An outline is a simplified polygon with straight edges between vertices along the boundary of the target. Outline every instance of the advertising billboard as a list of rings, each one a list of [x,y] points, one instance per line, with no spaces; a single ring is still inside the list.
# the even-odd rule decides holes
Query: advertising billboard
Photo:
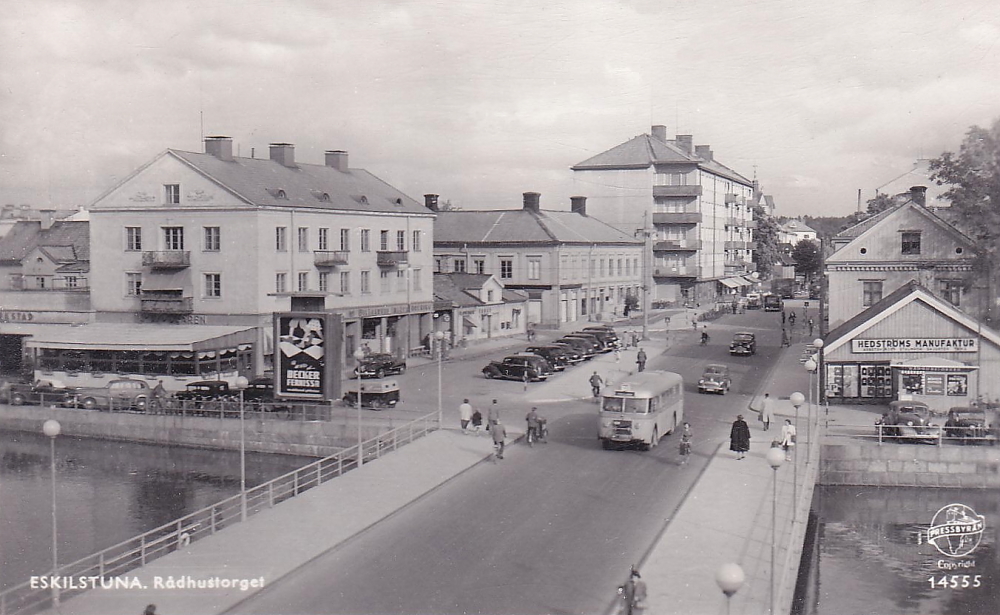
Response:
[[[275,340],[274,364],[275,368],[275,394],[279,397],[316,400],[328,400],[340,398],[340,351],[342,332],[341,319],[339,315],[323,313],[297,313],[278,313],[274,314]]]

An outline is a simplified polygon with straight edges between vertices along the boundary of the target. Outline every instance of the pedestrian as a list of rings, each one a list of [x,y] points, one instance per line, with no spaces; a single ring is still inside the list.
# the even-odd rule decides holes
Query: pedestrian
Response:
[[[814,327],[814,323],[813,319],[810,318],[808,321],[808,326],[809,336],[812,336],[813,334]]]
[[[791,451],[796,443],[796,430],[790,419],[785,419],[784,424],[781,430],[781,443],[785,453],[785,457],[786,461],[791,461]]]
[[[634,331],[632,331],[632,347],[638,347],[639,340],[639,336],[638,332]]]
[[[781,313],[781,318],[782,324],[783,326],[786,322],[786,314],[784,310],[783,309]]]
[[[603,380],[595,370],[592,375],[589,379],[589,382],[592,388],[592,396],[594,399],[598,399],[600,395],[601,388],[603,385]]]
[[[685,466],[688,464],[691,451],[691,444],[693,436],[690,423],[686,422],[683,425],[683,431],[681,435],[679,446],[679,450],[681,457],[680,465]]]
[[[733,300],[731,308],[734,315],[737,314],[738,308],[738,306],[737,301]]]
[[[790,343],[788,335],[786,330],[783,325],[782,330],[782,334],[781,347],[790,347]]]
[[[472,407],[467,397],[459,407],[461,429],[463,434],[467,434],[467,429],[471,421],[473,412]]]
[[[473,431],[477,436],[481,435],[482,419],[482,414],[478,409],[474,409],[471,418],[471,422]]]
[[[156,608],[157,608],[155,604],[148,604],[145,608],[142,615],[156,615]]]
[[[750,430],[741,413],[732,424],[730,438],[730,450],[737,454],[737,460],[742,460],[749,449],[750,443]]]
[[[497,459],[503,459],[503,455],[505,444],[505,438],[506,434],[504,425],[498,421],[498,422],[494,424],[491,431],[496,453]]]
[[[638,368],[638,372],[643,372],[647,361],[647,356],[645,352],[642,348],[639,348],[637,355],[636,361]]]
[[[769,428],[769,425],[773,417],[773,402],[769,397],[769,393],[765,393],[760,405],[760,419],[764,425],[763,430],[768,432]]]
[[[621,349],[617,346],[614,350],[615,361],[616,363],[620,363],[621,355]]]
[[[487,431],[500,422],[500,410],[497,399],[493,399],[487,414]]]
[[[635,615],[644,611],[646,605],[645,602],[647,598],[647,588],[645,583],[641,578],[639,571],[633,566],[630,572],[629,580],[624,585],[619,588],[625,603],[625,608],[622,615]]]

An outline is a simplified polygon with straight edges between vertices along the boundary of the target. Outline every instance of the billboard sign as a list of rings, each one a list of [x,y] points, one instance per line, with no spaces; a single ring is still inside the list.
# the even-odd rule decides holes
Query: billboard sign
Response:
[[[337,393],[332,385],[335,371],[339,369],[340,327],[336,326],[340,318],[322,313],[279,313],[274,318],[276,344],[274,357],[276,386],[275,394],[280,397],[326,400]]]

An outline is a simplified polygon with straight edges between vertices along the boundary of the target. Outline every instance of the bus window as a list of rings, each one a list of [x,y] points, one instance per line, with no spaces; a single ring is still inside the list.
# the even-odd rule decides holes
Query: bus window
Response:
[[[602,410],[609,412],[643,414],[647,413],[647,399],[605,397],[603,400]]]
[[[621,398],[605,397],[603,400],[603,406],[601,410],[611,412],[622,412],[623,402],[624,400]]]

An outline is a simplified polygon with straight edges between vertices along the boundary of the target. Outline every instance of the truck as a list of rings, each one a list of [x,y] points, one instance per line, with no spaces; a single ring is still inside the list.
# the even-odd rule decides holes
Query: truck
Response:
[[[771,293],[782,299],[789,299],[793,298],[795,286],[795,280],[792,278],[776,278],[771,280]]]

